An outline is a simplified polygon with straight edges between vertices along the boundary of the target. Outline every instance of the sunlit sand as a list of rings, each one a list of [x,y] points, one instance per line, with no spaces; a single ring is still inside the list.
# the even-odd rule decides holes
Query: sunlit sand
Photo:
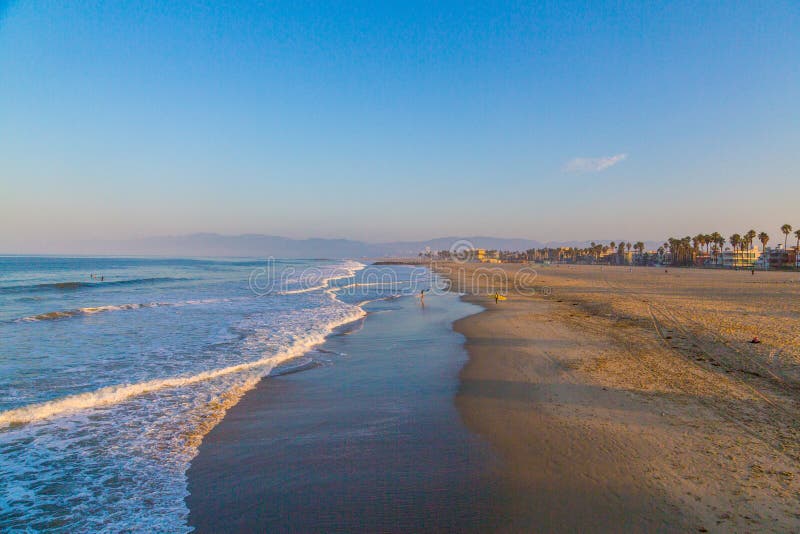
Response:
[[[536,277],[524,288],[496,286],[456,287],[472,294],[465,298],[488,307],[487,312],[459,321],[455,327],[467,336],[470,359],[461,376],[464,385],[457,404],[470,427],[491,441],[507,460],[497,475],[521,496],[509,502],[509,517],[551,529],[630,526],[634,528],[789,531],[797,524],[800,498],[797,467],[800,460],[797,362],[800,357],[799,274],[674,269],[554,265],[536,268]],[[468,276],[486,265],[469,264],[439,265],[438,270],[460,270]],[[490,267],[513,276],[522,265],[499,265]],[[496,304],[490,293],[499,288],[509,299]]]

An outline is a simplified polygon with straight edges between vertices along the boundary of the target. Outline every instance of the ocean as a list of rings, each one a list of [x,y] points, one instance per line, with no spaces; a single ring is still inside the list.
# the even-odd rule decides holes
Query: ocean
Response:
[[[301,260],[92,258],[0,257],[0,531],[189,531],[185,499],[187,492],[186,472],[203,438],[236,402],[265,376],[335,364],[341,355],[319,349],[326,337],[337,329],[357,327],[365,312],[362,306],[377,300],[414,296],[434,283],[426,269],[399,266],[369,267],[357,261]]]

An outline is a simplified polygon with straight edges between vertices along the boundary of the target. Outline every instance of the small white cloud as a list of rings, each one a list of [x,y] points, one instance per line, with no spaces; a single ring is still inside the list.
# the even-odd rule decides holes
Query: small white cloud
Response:
[[[609,168],[621,162],[627,158],[627,154],[622,154],[597,158],[585,158],[581,157],[575,158],[568,162],[563,169],[567,172],[581,173],[594,172],[599,172]]]

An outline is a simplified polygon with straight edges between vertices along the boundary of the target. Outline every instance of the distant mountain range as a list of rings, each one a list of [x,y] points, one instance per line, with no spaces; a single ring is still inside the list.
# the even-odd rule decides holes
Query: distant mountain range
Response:
[[[575,247],[587,247],[591,241],[548,242],[544,243],[536,240],[479,236],[455,237],[444,237],[423,241],[401,241],[382,243],[368,243],[354,240],[313,238],[307,239],[296,239],[261,234],[223,235],[211,233],[199,233],[189,235],[156,237],[119,241],[99,241],[64,244],[38,252],[119,255],[187,256],[198,257],[264,257],[301,258],[361,258],[414,257],[428,249],[432,251],[448,250],[457,243],[470,244],[477,248],[508,250],[525,250],[534,248],[568,246]],[[657,248],[658,242],[646,242],[647,248]],[[604,243],[609,241],[595,240]]]

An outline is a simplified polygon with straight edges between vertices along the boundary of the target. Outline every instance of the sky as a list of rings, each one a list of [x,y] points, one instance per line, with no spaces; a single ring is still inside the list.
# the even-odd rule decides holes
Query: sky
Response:
[[[0,251],[11,252],[77,239],[120,239],[201,232],[260,233],[293,237],[343,237],[373,242],[457,235],[486,235],[551,240],[662,240],[669,236],[765,230],[777,239],[781,223],[800,224],[800,3],[793,1],[734,2],[334,2],[177,2],[0,1]]]

